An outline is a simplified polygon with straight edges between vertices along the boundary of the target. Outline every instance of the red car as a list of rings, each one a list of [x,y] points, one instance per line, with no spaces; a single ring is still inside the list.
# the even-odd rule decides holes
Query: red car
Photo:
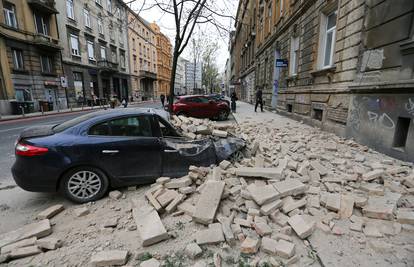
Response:
[[[201,118],[208,118],[212,119],[225,120],[228,118],[230,111],[229,105],[223,101],[216,101],[208,98],[208,97],[200,95],[194,95],[190,96],[182,96],[178,98],[178,101],[173,104],[173,114]]]

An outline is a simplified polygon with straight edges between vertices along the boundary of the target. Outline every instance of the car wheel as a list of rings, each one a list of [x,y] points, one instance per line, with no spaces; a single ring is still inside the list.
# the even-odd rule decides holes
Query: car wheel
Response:
[[[188,117],[187,113],[182,111],[181,111],[177,113],[177,116],[181,116]]]
[[[74,202],[79,203],[85,203],[97,200],[103,197],[106,192],[107,192],[109,184],[107,176],[103,172],[98,169],[90,167],[79,167],[72,170],[66,173],[61,181],[60,190],[64,193],[65,197]]]
[[[222,110],[219,112],[218,119],[221,121],[227,120],[228,116],[229,116],[229,112],[226,111],[226,110]]]

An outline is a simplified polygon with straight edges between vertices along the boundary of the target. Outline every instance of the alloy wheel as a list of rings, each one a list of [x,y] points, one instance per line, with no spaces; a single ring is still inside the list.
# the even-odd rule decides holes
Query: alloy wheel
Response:
[[[96,195],[101,190],[102,184],[100,177],[95,173],[91,171],[78,171],[71,176],[68,181],[67,185],[67,189],[70,194],[79,199],[89,199]]]

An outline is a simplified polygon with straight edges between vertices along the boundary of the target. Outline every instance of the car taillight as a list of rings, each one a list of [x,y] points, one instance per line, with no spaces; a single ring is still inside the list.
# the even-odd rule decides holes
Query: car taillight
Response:
[[[19,142],[16,146],[15,151],[16,151],[16,155],[25,156],[37,156],[46,154],[48,152],[48,148],[34,146],[20,143]]]

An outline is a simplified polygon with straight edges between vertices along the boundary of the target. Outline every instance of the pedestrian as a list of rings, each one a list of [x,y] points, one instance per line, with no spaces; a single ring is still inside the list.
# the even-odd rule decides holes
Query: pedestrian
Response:
[[[238,99],[237,95],[235,91],[234,90],[231,94],[231,109],[234,114],[236,111],[236,102]]]
[[[166,95],[162,94],[161,93],[160,98],[162,105],[163,108],[165,104],[164,105],[165,101],[165,96]]]
[[[124,107],[125,109],[127,107],[128,103],[126,99],[127,98],[123,98],[122,103],[121,103]]]
[[[262,90],[263,89],[259,88],[256,93],[256,97],[255,112],[257,112],[257,108],[260,103],[261,112],[265,112],[263,110],[263,105]]]

